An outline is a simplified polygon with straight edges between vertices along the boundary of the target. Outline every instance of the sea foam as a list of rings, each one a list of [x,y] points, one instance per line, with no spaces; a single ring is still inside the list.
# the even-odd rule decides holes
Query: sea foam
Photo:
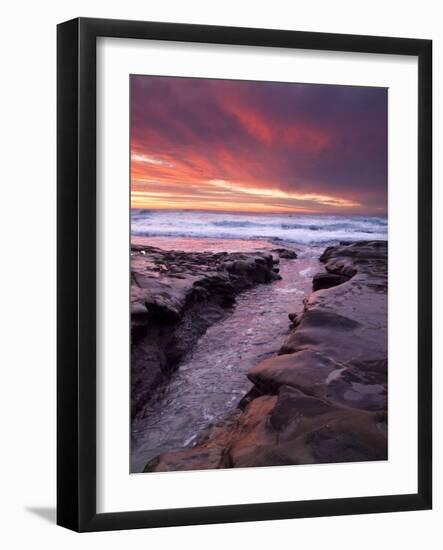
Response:
[[[131,213],[131,235],[138,236],[185,237],[227,239],[263,239],[303,244],[328,244],[340,241],[355,240],[387,240],[387,219],[382,217],[281,214],[238,214],[211,212],[183,211],[162,211],[133,209]]]

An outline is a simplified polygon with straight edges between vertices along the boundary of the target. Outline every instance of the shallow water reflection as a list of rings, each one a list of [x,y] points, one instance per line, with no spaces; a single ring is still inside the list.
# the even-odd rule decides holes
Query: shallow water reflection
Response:
[[[235,407],[252,386],[246,375],[249,369],[268,356],[275,355],[281,346],[289,329],[288,313],[301,311],[303,307],[303,297],[311,291],[312,275],[320,269],[316,252],[307,249],[297,260],[280,260],[280,271],[282,280],[266,285],[259,285],[238,296],[235,309],[223,319],[210,327],[183,361],[168,383],[163,387],[145,409],[143,416],[137,418],[132,427],[131,472],[141,472],[148,461],[162,452],[180,449],[193,444],[201,431],[210,425],[221,420]]]

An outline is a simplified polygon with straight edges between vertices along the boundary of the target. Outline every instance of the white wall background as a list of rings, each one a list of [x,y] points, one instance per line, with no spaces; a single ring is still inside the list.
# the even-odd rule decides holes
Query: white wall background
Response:
[[[283,1],[268,2],[229,0],[215,3],[202,0],[164,0],[161,4],[131,0],[68,0],[61,3],[28,1],[5,4],[2,11],[1,49],[0,120],[2,159],[0,165],[0,237],[1,241],[0,298],[1,331],[0,360],[2,379],[0,390],[1,423],[0,484],[0,544],[9,549],[31,547],[62,548],[95,548],[98,543],[110,549],[126,546],[202,548],[267,548],[276,544],[298,547],[339,549],[416,548],[421,546],[433,550],[442,545],[443,497],[439,467],[443,460],[440,422],[443,412],[439,398],[443,379],[439,368],[441,361],[441,342],[436,341],[434,349],[435,389],[435,509],[431,512],[420,512],[241,524],[77,535],[55,526],[55,144],[55,25],[64,20],[80,16],[166,21],[428,38],[434,39],[434,143],[435,281],[442,278],[442,257],[438,250],[443,228],[441,220],[443,161],[437,153],[443,151],[443,11],[438,0],[390,2],[379,0],[364,3],[350,0]],[[434,333],[437,341],[442,329],[442,292],[434,288],[435,316]]]

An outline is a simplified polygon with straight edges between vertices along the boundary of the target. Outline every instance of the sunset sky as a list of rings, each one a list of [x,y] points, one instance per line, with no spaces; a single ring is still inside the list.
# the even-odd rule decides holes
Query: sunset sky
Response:
[[[185,209],[252,212],[322,213],[353,215],[387,215],[387,89],[376,88],[143,76],[131,76],[131,207],[155,209]]]

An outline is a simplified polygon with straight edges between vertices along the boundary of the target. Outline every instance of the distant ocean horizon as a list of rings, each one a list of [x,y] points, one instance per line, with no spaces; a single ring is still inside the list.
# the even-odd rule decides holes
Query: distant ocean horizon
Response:
[[[388,221],[386,217],[365,216],[290,214],[262,213],[256,214],[179,210],[154,210],[133,208],[131,212],[131,236],[145,237],[150,236],[184,238],[241,239],[250,240],[258,239],[308,245],[321,245],[332,244],[339,241],[364,240],[387,240]]]

